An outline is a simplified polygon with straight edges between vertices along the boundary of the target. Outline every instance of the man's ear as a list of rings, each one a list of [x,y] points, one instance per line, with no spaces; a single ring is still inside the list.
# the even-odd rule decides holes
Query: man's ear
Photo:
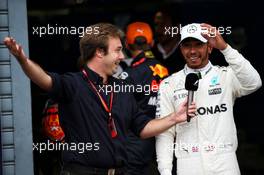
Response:
[[[209,42],[208,44],[208,53],[211,54],[213,49],[213,48]]]
[[[101,49],[97,48],[95,54],[97,57],[102,58],[105,54],[106,53],[102,50],[104,49]]]

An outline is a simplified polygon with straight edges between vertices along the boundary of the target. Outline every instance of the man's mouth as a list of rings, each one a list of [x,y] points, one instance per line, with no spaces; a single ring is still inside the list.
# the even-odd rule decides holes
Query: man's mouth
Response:
[[[118,66],[120,63],[120,61],[116,61],[115,64],[116,65]]]
[[[190,60],[193,62],[197,61],[197,60],[200,58],[196,56],[192,56],[191,58],[190,56]]]

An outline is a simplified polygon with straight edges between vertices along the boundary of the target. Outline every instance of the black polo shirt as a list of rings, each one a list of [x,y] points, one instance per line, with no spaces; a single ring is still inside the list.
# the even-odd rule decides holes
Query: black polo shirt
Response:
[[[159,71],[161,72],[156,73],[155,71],[161,63],[152,55],[149,56],[143,52],[142,52],[136,56],[133,60],[131,64],[132,65],[123,71],[127,73],[127,75],[126,80],[132,84],[136,85],[140,85],[140,86],[145,88],[145,90],[140,92],[136,91],[134,93],[137,102],[140,107],[144,112],[145,113],[152,118],[155,118],[156,110],[156,102],[155,104],[158,89],[156,89],[152,91],[151,89],[151,85],[154,84],[158,87],[163,78],[167,78],[168,74],[161,78],[158,74],[162,74],[163,72]],[[168,72],[168,70],[164,67],[162,67],[164,71]],[[152,54],[152,52],[148,51],[150,52],[145,52]]]
[[[136,56],[133,60],[130,67],[125,70],[127,74],[126,80],[136,85],[139,85],[143,87],[149,87],[154,84],[158,86],[161,83],[162,79],[168,77],[168,70],[160,65],[161,64],[152,54],[152,52],[142,52]],[[137,137],[134,132],[130,132],[129,135],[128,147],[129,163],[140,166],[149,162],[155,160],[155,137],[150,138],[142,140]],[[150,117],[154,119],[155,118],[156,108],[157,88],[153,91],[149,90],[152,88],[146,88],[147,91],[139,92],[135,92],[134,94],[138,104],[142,110],[146,114]]]
[[[75,150],[73,146],[72,146],[70,150],[63,150],[63,163],[76,163],[92,167],[105,168],[110,168],[121,167],[125,165],[127,161],[126,148],[126,141],[128,129],[132,129],[138,136],[150,119],[140,111],[135,100],[132,92],[115,92],[113,98],[112,116],[113,116],[118,134],[116,138],[112,138],[107,123],[109,116],[95,91],[86,79],[82,72],[77,73],[68,73],[63,75],[59,75],[55,73],[50,73],[53,82],[53,86],[50,95],[58,101],[59,105],[59,110],[60,122],[64,130],[66,143],[71,145],[77,145]],[[99,90],[99,85],[102,86],[102,79],[99,75],[88,68],[85,68],[89,78]],[[108,85],[125,85],[124,81],[109,77]],[[109,103],[109,97],[111,93],[101,93],[104,99]],[[83,151],[77,148],[85,144],[89,146]]]

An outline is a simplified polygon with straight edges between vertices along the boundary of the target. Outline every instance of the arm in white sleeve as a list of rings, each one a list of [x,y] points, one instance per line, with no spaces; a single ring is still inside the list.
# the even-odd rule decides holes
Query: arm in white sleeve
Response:
[[[256,70],[250,63],[250,62],[243,57],[239,52],[228,45],[227,48],[221,51],[223,54],[231,69],[231,72],[233,72],[235,79],[233,82],[235,94],[239,97],[242,96],[249,94],[255,91],[262,86],[262,82],[259,74]]]
[[[156,137],[156,151],[157,157],[158,169],[161,175],[171,175],[172,171],[173,151],[174,140],[175,134],[175,126],[171,127],[171,128],[157,136]],[[169,87],[165,84],[163,83],[167,80],[165,80],[161,83],[158,95],[158,99],[157,108],[156,114],[157,118],[164,117],[168,115],[173,112],[174,112],[174,108],[172,103],[170,99],[171,99],[169,93],[169,89],[166,88]]]
[[[173,152],[174,146],[175,128],[176,127],[173,127],[171,128],[165,132],[157,136],[156,137],[156,151],[157,157],[158,169],[161,175],[171,175],[172,171],[172,166],[173,158],[174,150]]]

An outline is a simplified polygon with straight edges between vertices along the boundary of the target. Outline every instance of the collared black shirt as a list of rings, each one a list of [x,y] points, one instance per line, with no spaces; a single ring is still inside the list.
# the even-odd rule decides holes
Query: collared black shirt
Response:
[[[142,52],[136,56],[133,60],[130,67],[124,70],[128,75],[126,78],[127,82],[129,82],[135,86],[140,85],[140,86],[145,88],[144,91],[135,91],[134,93],[136,100],[140,107],[147,115],[153,117],[151,118],[155,118],[156,106],[155,100],[157,96],[157,93],[158,89],[151,91],[150,87],[154,84],[158,87],[161,81],[169,75],[165,75],[168,70],[163,66],[161,66],[161,64],[152,54],[150,58],[143,52]],[[165,77],[160,77],[163,73]],[[151,54],[153,53],[149,51]],[[148,101],[151,100],[153,101]]]
[[[135,100],[132,92],[119,92],[114,93],[113,102],[112,115],[114,119],[118,134],[117,138],[112,138],[107,123],[109,115],[104,108],[98,96],[81,71],[77,73],[69,73],[62,75],[51,73],[53,84],[51,92],[52,97],[59,103],[59,108],[60,122],[64,130],[66,143],[73,145],[78,144],[82,146],[84,144],[89,145],[83,154],[80,149],[63,150],[63,163],[78,163],[92,167],[107,168],[111,168],[124,166],[127,162],[126,147],[127,133],[128,129],[132,129],[138,136],[150,119],[140,111]],[[90,80],[98,87],[103,84],[100,76],[88,68],[85,68],[86,71]],[[126,83],[121,80],[109,77],[108,84],[124,85]],[[104,95],[104,99],[109,102],[110,93]]]
[[[145,87],[145,91],[141,92],[134,92],[135,97],[140,107],[145,114],[150,117],[154,119],[155,118],[156,108],[157,89],[152,92],[150,87],[154,84],[158,86],[162,80],[164,78],[168,76],[168,71],[165,67],[161,66],[160,62],[155,59],[151,52],[150,57],[143,52],[139,53],[133,60],[130,67],[125,70],[127,74],[126,80],[130,82],[135,86],[140,85],[141,87]],[[142,164],[146,164],[155,159],[155,139],[154,137],[147,139],[143,140],[139,138],[132,132],[129,133],[128,147],[129,163],[135,165],[142,166]]]

